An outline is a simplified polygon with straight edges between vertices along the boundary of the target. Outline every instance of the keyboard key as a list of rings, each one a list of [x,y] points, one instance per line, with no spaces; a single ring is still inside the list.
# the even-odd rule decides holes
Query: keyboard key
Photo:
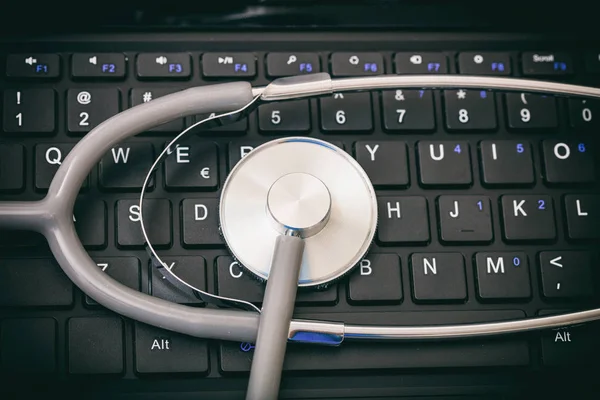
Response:
[[[56,98],[54,89],[34,89],[14,90],[4,90],[4,110],[3,114],[4,118],[3,127],[5,132],[10,133],[53,133],[56,128]]]
[[[556,238],[556,229],[552,197],[544,195],[506,195],[501,197],[503,230],[504,238],[508,241],[549,240]]]
[[[348,299],[350,303],[362,304],[383,303],[399,303],[403,300],[401,273],[400,259],[397,254],[370,254],[360,262],[356,269],[350,276],[348,284]]]
[[[383,244],[420,243],[425,244],[430,240],[428,207],[426,198],[418,196],[384,196],[377,199],[379,213],[377,233],[377,241]]]
[[[104,189],[138,191],[143,187],[144,180],[154,161],[154,149],[152,144],[148,143],[133,143],[129,144],[123,144],[112,148],[108,153],[103,156],[99,166],[99,180],[100,186]],[[151,177],[150,185],[154,186],[154,179]]]
[[[591,182],[595,179],[594,166],[594,155],[587,143],[581,142],[561,142],[554,140],[546,140],[542,142],[543,155],[544,177],[546,182],[550,184],[573,183],[580,183]]]
[[[124,372],[124,345],[123,341],[124,329],[121,317],[112,317],[84,317],[70,318],[68,322],[68,371],[72,374],[120,374]]]
[[[258,107],[258,120],[259,128],[262,133],[281,134],[305,133],[310,131],[311,127],[311,120],[309,104],[309,100],[295,100],[297,101],[279,102],[269,102]]]
[[[435,74],[439,73],[444,74],[448,73],[448,63],[446,55],[442,53],[396,53],[394,57],[395,70],[397,74]]]
[[[459,141],[453,142],[449,141],[441,142],[419,141],[418,146],[419,172],[420,183],[427,186],[432,185],[470,185],[472,181],[469,144],[464,141]]]
[[[9,307],[31,307],[42,306],[46,307],[57,306],[71,306],[73,302],[73,284],[54,260],[41,258],[31,259],[26,258],[20,259],[14,258],[10,259],[4,258],[0,260],[0,306]]]
[[[594,100],[568,99],[570,127],[585,131],[597,129],[599,125],[600,115],[600,102]]]
[[[568,237],[575,240],[600,238],[600,230],[596,228],[600,225],[599,215],[597,210],[600,203],[600,197],[593,195],[587,195],[568,195],[564,196],[564,206],[566,217],[566,225]]]
[[[156,98],[177,92],[182,89],[170,88],[133,88],[130,92],[130,103],[132,107],[148,102]],[[150,129],[149,132],[173,132],[180,133],[185,127],[185,118],[179,118]]]
[[[479,143],[480,151],[482,175],[482,183],[489,186],[496,185],[532,185],[535,181],[534,168],[533,163],[531,146],[529,142],[517,140],[486,140]]]
[[[595,74],[600,73],[600,52],[587,52],[585,55],[585,62],[586,72]]]
[[[145,229],[152,246],[159,248],[171,247],[172,237],[172,213],[170,200],[165,199],[144,199],[144,205]],[[121,200],[117,201],[116,207],[117,245],[120,247],[143,247],[145,243],[140,226],[141,212],[138,199],[132,199],[130,200]]]
[[[483,196],[441,196],[437,199],[440,230],[439,231],[441,241],[446,243],[461,242],[491,242],[493,239],[493,235],[491,211],[491,206],[489,197]]]
[[[197,297],[192,289],[181,287],[181,284],[175,284],[169,280],[169,271],[160,270],[158,266],[153,265],[150,262],[149,266],[150,288],[151,295],[171,302],[183,304],[202,304],[202,301]],[[201,290],[207,290],[206,279],[206,262],[204,258],[199,256],[184,256],[172,257],[166,256],[161,258],[168,267],[171,272],[184,281]],[[177,278],[171,277],[173,280]]]
[[[539,258],[543,295],[547,298],[564,298],[585,297],[592,296],[594,292],[593,286],[592,267],[592,258],[590,253],[581,251],[546,251],[539,254]]]
[[[6,76],[10,78],[58,78],[60,75],[60,59],[59,55],[53,54],[11,54],[7,56],[6,71]]]
[[[101,270],[120,283],[134,290],[141,291],[141,267],[140,260],[135,257],[95,257],[95,261]],[[85,297],[85,301],[87,305],[97,305],[98,303],[87,295]]]
[[[458,56],[459,71],[463,74],[476,75],[511,75],[511,59],[508,53],[469,52],[468,52],[461,52]]]
[[[79,237],[83,245],[88,248],[99,249],[106,247],[107,243],[107,211],[105,201],[96,199],[92,196],[77,201],[75,205],[74,216],[74,222]]]
[[[209,368],[208,351],[207,341],[201,339],[179,334],[136,322],[135,327],[135,369],[139,374],[172,373],[207,373]]]
[[[35,188],[38,190],[44,191],[48,189],[55,174],[65,158],[75,145],[76,144],[64,143],[54,143],[50,144],[39,144],[35,146]],[[83,183],[82,188],[88,188],[88,178]]]
[[[191,77],[191,56],[187,53],[142,53],[137,55],[136,62],[137,77],[140,79],[153,79],[157,78],[180,79],[187,79]]]
[[[223,124],[220,126],[216,126],[210,127],[207,125],[202,124],[197,127],[198,130],[203,131],[207,131],[231,134],[232,135],[241,135],[245,134],[248,129],[248,118],[246,117],[240,119],[240,117],[237,113],[229,116],[222,118]],[[209,114],[204,114],[196,115],[192,117],[192,123],[198,122],[210,117],[214,117],[215,113],[211,113]]]
[[[218,157],[218,146],[214,143],[202,141],[178,145],[172,149],[164,161],[165,167],[165,186],[169,189],[204,190],[215,190],[219,184]]]
[[[506,94],[507,122],[510,129],[520,130],[521,129],[552,129],[558,127],[557,116],[556,101],[555,97],[543,95],[522,93],[511,93]]]
[[[383,91],[382,96],[383,124],[385,129],[390,132],[411,131],[433,131],[436,126],[434,112],[434,107],[432,91],[428,90],[396,90],[394,91]]]
[[[330,97],[324,97],[319,99],[320,107],[321,128],[325,133],[332,132],[332,133],[339,132],[347,133],[354,132],[366,132],[371,131],[373,127],[371,97],[370,93],[337,93]]]
[[[260,141],[250,140],[251,141],[237,142],[230,142],[228,148],[228,166],[230,172],[236,164],[246,155],[256,147],[265,142]]]
[[[183,225],[182,234],[183,245],[187,247],[205,246],[214,247],[223,245],[224,241],[219,229],[219,215],[218,211],[219,203],[218,199],[204,198],[196,199],[184,199],[181,204],[182,214],[181,220]]]
[[[354,144],[356,159],[367,174],[371,182],[376,188],[395,187],[406,187],[409,183],[408,159],[407,152],[406,143],[397,141],[383,141],[373,142],[359,141]]]
[[[385,73],[382,53],[360,53],[338,52],[331,55],[331,68],[333,76],[356,76],[379,75]]]
[[[484,300],[502,300],[527,299],[531,297],[531,289],[528,259],[526,254],[522,252],[483,252],[475,254],[478,296]]]
[[[571,57],[569,54],[560,52],[525,52],[521,54],[523,75],[542,76],[554,76],[569,75],[573,73],[573,62]]]
[[[26,373],[30,374],[47,373],[52,373],[56,371],[57,349],[57,321],[52,318],[17,318],[4,320],[1,326],[0,337],[1,360],[0,364],[6,373]]]
[[[483,90],[444,90],[445,115],[446,127],[449,131],[478,130],[493,130],[497,128],[496,109],[494,97],[493,93]]]
[[[464,259],[461,253],[414,253],[411,257],[411,268],[413,288],[413,295],[415,302],[463,301],[467,299],[467,294]]]
[[[120,53],[78,53],[71,56],[71,74],[74,79],[96,78],[119,79],[126,77],[126,59],[124,54]]]
[[[321,72],[320,60],[318,53],[269,53],[266,57],[266,63],[267,75],[271,77],[277,77],[290,76],[304,74]]]
[[[18,192],[24,189],[25,175],[25,151],[23,146],[18,144],[0,144],[0,193],[9,192]]]
[[[256,74],[256,58],[253,53],[204,53],[201,58],[203,76],[211,78],[226,77],[254,77]]]
[[[120,98],[120,93],[118,89],[87,89],[83,90],[77,89],[70,89],[67,93],[67,123],[69,132],[88,132],[103,122],[121,111]]]

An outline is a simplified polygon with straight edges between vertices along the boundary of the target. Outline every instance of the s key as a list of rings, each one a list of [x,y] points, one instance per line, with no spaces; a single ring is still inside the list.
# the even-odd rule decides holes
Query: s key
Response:
[[[530,143],[525,141],[511,140],[485,140],[480,143],[480,153],[482,169],[482,180],[484,185],[494,185],[517,184],[529,185],[535,182],[534,170],[531,147]]]
[[[552,197],[543,195],[506,195],[501,197],[503,228],[504,240],[511,241],[544,240],[550,240],[556,238],[556,229]]]

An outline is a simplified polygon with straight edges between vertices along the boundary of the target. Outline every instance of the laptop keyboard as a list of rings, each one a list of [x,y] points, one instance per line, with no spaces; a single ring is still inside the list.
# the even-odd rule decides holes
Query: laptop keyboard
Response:
[[[228,253],[218,227],[218,197],[229,170],[257,145],[284,135],[306,135],[330,141],[353,155],[370,176],[378,194],[379,224],[373,248],[349,276],[321,290],[300,290],[297,300],[296,316],[365,324],[441,324],[508,320],[589,307],[597,303],[596,266],[598,230],[595,139],[600,113],[597,102],[515,93],[463,90],[397,90],[336,94],[323,98],[264,104],[245,120],[203,133],[203,138],[177,149],[158,173],[147,196],[154,216],[148,235],[170,268],[200,289],[261,304],[265,287],[246,274]],[[356,44],[339,38],[322,47],[313,42],[281,40],[244,42],[152,41],[151,35],[129,42],[109,42],[101,37],[85,42],[60,41],[24,47],[8,42],[1,45],[2,132],[0,136],[0,201],[41,199],[65,156],[83,135],[116,113],[187,87],[240,79],[261,85],[276,77],[329,71],[335,77],[389,74],[467,74],[522,77],[599,85],[600,62],[594,49],[576,52],[564,44],[508,41],[424,42],[422,48],[368,38]],[[30,232],[0,232],[0,313],[2,370],[9,374],[34,373],[60,380],[105,376],[111,380],[184,379],[242,377],[249,371],[254,345],[189,338],[131,321],[105,310],[75,287],[58,267],[41,236]],[[592,364],[598,345],[594,325],[520,336],[441,343],[402,343],[348,342],[337,348],[289,345],[285,374],[348,376],[348,371],[363,374],[444,371],[479,368],[519,367],[503,371],[535,371]],[[168,139],[205,115],[174,120],[120,144],[105,155],[84,184],[73,215],[81,240],[100,269],[125,285],[150,295],[196,307],[207,307],[195,294],[178,290],[150,266],[139,227],[138,196],[145,174]]]

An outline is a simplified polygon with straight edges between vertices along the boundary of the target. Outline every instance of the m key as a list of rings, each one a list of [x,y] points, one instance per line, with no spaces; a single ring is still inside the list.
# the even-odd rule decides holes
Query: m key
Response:
[[[444,242],[490,242],[493,238],[490,201],[488,197],[484,196],[440,196],[438,199],[438,207],[440,226],[440,240]]]
[[[552,197],[543,195],[521,195],[517,196],[507,195],[501,197],[503,228],[504,239],[508,241],[545,240],[550,240],[556,238],[556,229]]]
[[[487,300],[514,299],[523,299],[531,297],[531,290],[528,261],[526,254],[521,252],[507,253],[477,253],[475,257],[476,263],[478,296],[482,299]]]

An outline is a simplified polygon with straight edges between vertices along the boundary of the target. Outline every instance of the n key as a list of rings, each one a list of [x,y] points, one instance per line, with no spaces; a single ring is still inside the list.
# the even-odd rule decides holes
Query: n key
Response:
[[[556,238],[556,229],[552,197],[543,195],[525,195],[517,196],[507,195],[501,197],[503,228],[504,238],[508,241],[549,240]]]
[[[525,141],[519,141],[503,140],[497,141],[488,140],[480,142],[480,152],[482,168],[482,181],[484,185],[528,185],[533,184],[535,180],[531,147],[530,143]]]
[[[356,158],[367,174],[373,185],[377,188],[401,186],[407,186],[409,182],[408,160],[406,146],[405,142],[393,141],[369,142],[360,141],[355,143],[355,150]]]
[[[458,253],[414,253],[411,258],[411,269],[413,281],[413,292],[415,301],[419,302],[448,301],[462,301],[467,298],[467,294],[464,259],[462,254]]]
[[[472,174],[470,160],[470,153],[468,143],[463,141],[457,142],[439,142],[419,141],[418,145],[419,171],[420,183],[425,186],[434,185],[468,185],[472,183]]]
[[[578,143],[574,142],[562,142],[551,140],[545,140],[542,145],[543,149],[545,179],[547,183],[551,184],[572,183],[583,183],[593,181],[595,177],[594,170],[594,156],[587,143],[582,142]]]

